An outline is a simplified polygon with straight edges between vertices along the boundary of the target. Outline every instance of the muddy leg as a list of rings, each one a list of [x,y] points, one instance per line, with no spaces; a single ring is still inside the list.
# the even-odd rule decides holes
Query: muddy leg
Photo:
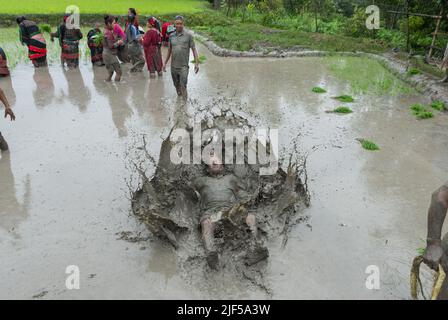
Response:
[[[114,73],[114,71],[112,71],[108,70],[108,77],[106,79],[107,82],[110,82],[112,79],[112,77]]]
[[[256,219],[254,215],[252,214],[248,214],[246,218],[246,223],[250,230],[252,234],[253,239],[258,239],[258,230],[256,224]]]
[[[201,221],[202,237],[204,244],[206,252],[206,256],[207,262],[211,269],[217,270],[219,261],[218,256],[215,246],[214,235],[214,225],[209,217],[207,217]]]
[[[9,149],[8,145],[6,141],[0,132],[0,151],[7,151]]]
[[[447,275],[448,275],[448,232],[444,237],[442,241],[442,246],[444,253],[441,259],[441,263],[442,267]],[[441,288],[440,293],[438,297],[438,300],[448,300],[448,277],[444,279],[444,281]]]
[[[180,89],[180,96],[182,96],[182,98],[186,100],[188,97],[188,95],[187,88],[183,86],[181,86]],[[179,96],[179,91],[178,94]]]
[[[247,254],[244,260],[245,264],[249,266],[253,265],[267,258],[269,255],[268,249],[264,246],[262,242],[258,236],[258,230],[256,222],[256,219],[254,215],[249,213],[246,218],[246,223],[251,233],[251,237]]]
[[[121,80],[122,72],[121,67],[119,63],[117,63],[114,65],[115,73],[116,71],[115,81],[118,82]]]

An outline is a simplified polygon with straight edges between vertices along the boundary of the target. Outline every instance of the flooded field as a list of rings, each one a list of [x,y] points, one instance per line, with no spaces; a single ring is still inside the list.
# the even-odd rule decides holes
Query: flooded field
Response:
[[[30,65],[19,64],[13,71],[11,79],[0,79],[0,84],[13,104],[17,119],[15,123],[1,121],[0,130],[10,144],[11,152],[1,154],[0,165],[0,298],[88,299],[93,298],[193,299],[204,298],[266,298],[266,293],[258,288],[238,283],[221,283],[219,290],[186,281],[178,267],[175,249],[152,239],[134,242],[123,240],[123,234],[146,238],[149,231],[132,215],[128,181],[131,174],[125,155],[136,145],[136,137],[145,134],[150,152],[157,160],[163,140],[172,126],[180,105],[168,72],[163,78],[150,79],[146,71],[140,75],[125,75],[121,83],[104,83],[105,69],[94,69],[85,60],[78,71],[65,71],[56,63],[45,69],[35,71]],[[408,108],[411,104],[431,102],[409,88],[390,92],[388,82],[382,84],[383,91],[354,90],[352,78],[342,78],[333,66],[357,58],[245,59],[213,57],[200,45],[199,52],[208,56],[198,75],[190,74],[189,85],[190,101],[186,108],[191,111],[198,105],[208,106],[214,98],[223,97],[241,102],[244,109],[258,116],[265,126],[279,129],[280,148],[288,148],[296,138],[301,151],[309,154],[307,164],[311,205],[306,211],[310,221],[292,228],[286,247],[282,248],[281,239],[267,243],[270,253],[266,280],[271,290],[271,299],[409,299],[409,266],[419,247],[425,246],[427,209],[432,191],[446,181],[446,164],[448,160],[448,115],[436,111],[432,119],[417,121]],[[352,94],[356,102],[348,104],[354,113],[341,115],[325,112],[343,104],[331,98],[343,94]],[[66,290],[67,265],[79,265],[81,276],[80,290]],[[366,268],[371,265],[378,266],[381,273],[381,286],[379,290],[366,289]],[[370,139],[380,146],[380,151],[370,152],[363,149],[356,138]],[[317,86],[324,87],[328,93],[316,94],[310,89]],[[372,66],[359,72],[368,76]],[[217,272],[215,282],[221,281]]]

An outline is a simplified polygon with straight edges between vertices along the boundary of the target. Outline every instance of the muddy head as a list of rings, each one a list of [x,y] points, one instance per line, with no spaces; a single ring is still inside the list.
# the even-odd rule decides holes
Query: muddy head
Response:
[[[212,176],[214,176],[222,174],[224,171],[224,165],[219,157],[213,154],[211,154],[209,160],[208,159],[207,169],[208,173]]]

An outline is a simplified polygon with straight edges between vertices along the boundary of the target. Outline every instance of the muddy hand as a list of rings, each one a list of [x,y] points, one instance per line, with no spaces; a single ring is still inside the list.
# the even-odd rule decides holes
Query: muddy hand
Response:
[[[11,121],[14,121],[15,119],[15,115],[11,108],[6,108],[5,111],[5,116],[3,117],[7,118],[7,116],[10,116]]]
[[[440,244],[431,244],[429,245],[428,245],[423,256],[424,262],[432,269],[436,271],[438,270],[440,261],[443,254],[443,250]]]

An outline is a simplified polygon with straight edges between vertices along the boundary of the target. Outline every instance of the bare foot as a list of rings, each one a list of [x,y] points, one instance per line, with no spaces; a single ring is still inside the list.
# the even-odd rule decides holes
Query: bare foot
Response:
[[[212,251],[208,253],[206,259],[208,264],[211,269],[216,270],[218,269],[219,261],[219,257],[217,252],[216,251]]]
[[[268,258],[269,254],[268,249],[259,244],[256,245],[256,246],[250,249],[249,250],[245,258],[244,257],[244,262],[247,266],[251,266],[259,262]]]

